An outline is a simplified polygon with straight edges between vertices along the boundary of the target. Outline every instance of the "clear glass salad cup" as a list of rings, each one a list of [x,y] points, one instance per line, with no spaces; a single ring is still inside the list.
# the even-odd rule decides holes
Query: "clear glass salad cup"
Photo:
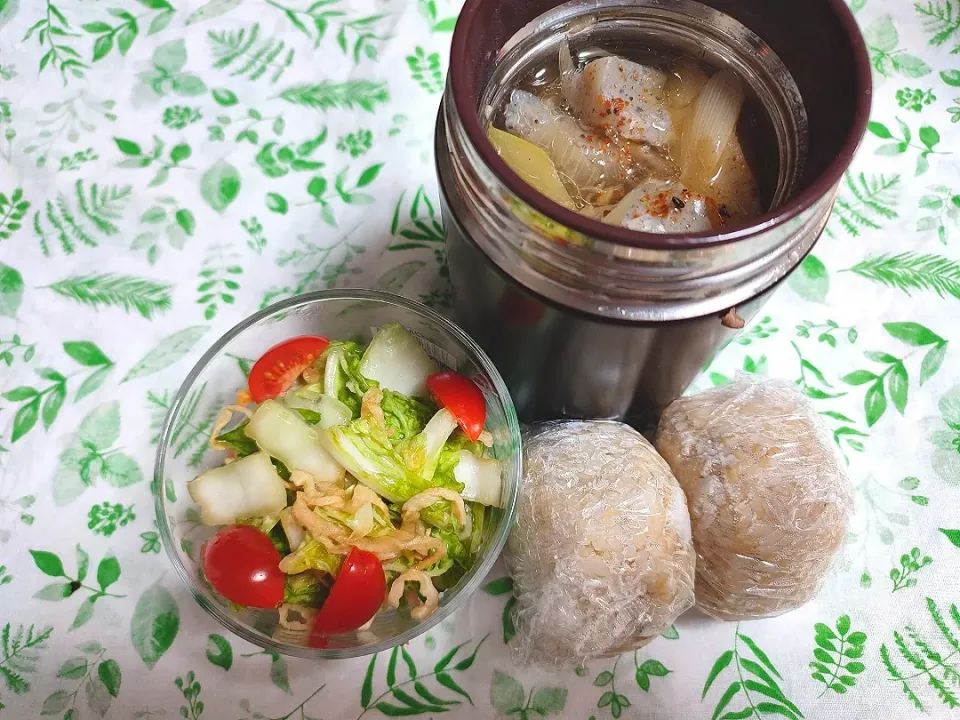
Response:
[[[282,301],[249,317],[219,339],[190,372],[172,402],[158,442],[153,484],[158,527],[167,553],[179,575],[201,607],[238,636],[265,649],[295,656],[321,659],[358,657],[379,652],[409,641],[444,620],[476,590],[502,550],[515,515],[521,476],[520,432],[514,406],[503,379],[478,345],[454,324],[423,305],[389,293],[363,290],[336,290],[308,294]],[[406,609],[381,611],[369,628],[330,637],[324,648],[308,647],[309,629],[292,630],[279,624],[278,611],[235,607],[211,588],[202,575],[199,562],[202,545],[217,529],[200,524],[198,512],[187,491],[187,482],[203,471],[222,464],[223,454],[209,449],[206,442],[198,453],[184,450],[187,437],[208,433],[220,408],[235,401],[236,390],[245,388],[249,366],[274,344],[301,335],[321,335],[332,339],[370,341],[376,326],[397,321],[417,335],[425,350],[441,365],[475,379],[486,399],[487,427],[493,437],[492,453],[502,466],[502,508],[495,513],[476,563],[454,588],[442,593],[437,611],[425,621],[413,620]]]

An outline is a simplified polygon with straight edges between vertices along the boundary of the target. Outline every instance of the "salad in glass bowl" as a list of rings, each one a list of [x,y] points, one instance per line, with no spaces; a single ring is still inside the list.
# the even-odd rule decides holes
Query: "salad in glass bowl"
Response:
[[[305,655],[308,648],[333,656],[363,654],[412,637],[417,625],[429,626],[444,613],[449,596],[473,589],[495,560],[510,527],[519,476],[519,452],[516,419],[501,380],[478,372],[471,357],[462,362],[434,341],[452,339],[434,331],[433,342],[424,335],[427,319],[472,345],[457,327],[414,303],[391,297],[388,302],[417,312],[417,332],[394,320],[371,326],[365,336],[288,335],[248,365],[248,379],[209,424],[209,446],[219,453],[207,469],[185,479],[186,498],[194,502],[176,519],[163,492],[158,498],[171,531],[182,538],[172,557],[189,578],[201,604],[234,629],[254,630],[253,640],[270,648],[265,636]],[[218,346],[202,361],[180,393],[209,376],[212,359],[237,356]],[[298,313],[278,311],[247,321],[264,331],[276,323],[296,325]],[[344,330],[343,312],[378,313],[375,302],[345,304],[331,330]],[[164,432],[161,455],[176,454],[177,444]],[[165,431],[178,427],[173,407]],[[166,472],[158,457],[158,473]]]

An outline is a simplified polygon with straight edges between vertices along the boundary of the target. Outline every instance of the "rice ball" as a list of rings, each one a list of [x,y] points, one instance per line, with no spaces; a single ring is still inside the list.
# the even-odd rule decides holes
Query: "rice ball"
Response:
[[[691,516],[694,544],[697,553],[696,598],[698,608],[717,619],[734,620],[775,616],[799,607],[815,596],[845,539],[852,498],[851,488],[825,429],[811,403],[787,380],[741,378],[733,383],[674,401],[661,417],[656,440],[657,449],[671,467],[686,496]]]
[[[641,647],[659,635],[693,603],[694,554],[684,493],[665,462],[638,432],[621,423],[566,421],[537,425],[524,434],[524,479],[515,526],[508,541],[506,563],[515,583],[517,632],[512,645],[518,661],[570,667],[593,657],[610,656]]]

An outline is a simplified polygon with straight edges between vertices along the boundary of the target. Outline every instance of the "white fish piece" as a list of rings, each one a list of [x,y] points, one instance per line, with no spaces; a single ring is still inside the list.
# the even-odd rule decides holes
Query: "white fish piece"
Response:
[[[716,213],[716,203],[708,197],[685,188],[678,183],[650,180],[639,185],[624,197],[603,219],[605,224],[618,225],[640,232],[664,234],[674,234],[704,232],[712,229],[710,217]]]
[[[671,128],[670,118],[663,106],[663,90],[668,76],[663,72],[616,56],[609,56],[590,61],[579,73],[575,68],[568,46],[565,42],[560,51],[561,84],[564,98],[580,121],[601,129],[610,134],[618,134],[627,139],[662,147],[666,145]]]
[[[573,118],[560,110],[552,108],[540,98],[526,91],[513,90],[505,110],[505,126],[508,131],[529,141],[545,150],[550,156],[560,174],[582,189],[595,187],[603,183],[618,182],[624,179],[631,161],[628,153],[615,145],[608,139],[584,128]]]

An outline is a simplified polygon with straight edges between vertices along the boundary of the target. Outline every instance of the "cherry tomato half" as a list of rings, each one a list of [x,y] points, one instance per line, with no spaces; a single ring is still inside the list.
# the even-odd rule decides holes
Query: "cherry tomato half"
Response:
[[[467,436],[473,441],[478,440],[484,428],[486,411],[485,403],[482,392],[472,380],[451,370],[430,375],[425,382],[436,402],[452,413]]]
[[[333,586],[315,621],[311,641],[313,647],[323,646],[325,637],[354,630],[362,626],[374,616],[383,604],[386,591],[386,579],[380,562],[375,554],[354,547],[345,558]]]
[[[248,383],[252,400],[257,404],[274,397],[288,389],[302,372],[321,355],[329,343],[329,339],[319,336],[301,336],[283,342],[269,349],[254,365],[250,372]]]
[[[265,608],[275,607],[283,600],[285,576],[278,566],[281,558],[275,546],[265,534],[251,526],[234,525],[221,528],[204,546],[202,553],[202,565],[205,576],[215,590],[232,602],[248,607]]]

